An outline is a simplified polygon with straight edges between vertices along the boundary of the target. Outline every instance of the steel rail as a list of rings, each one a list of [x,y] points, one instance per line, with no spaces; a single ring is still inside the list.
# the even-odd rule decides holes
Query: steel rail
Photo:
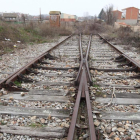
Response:
[[[91,35],[89,40],[88,47],[86,53],[85,61],[86,67],[87,72],[89,81],[90,83],[91,86],[92,84],[92,80],[89,69],[88,63],[88,59],[90,47],[91,46],[92,34]]]
[[[79,107],[81,98],[82,88],[84,79],[83,78],[84,74],[83,76],[83,70],[82,72],[82,76],[80,77],[82,77],[80,81],[80,86],[79,84],[78,92],[75,104],[72,117],[71,124],[69,130],[68,136],[67,140],[73,140],[75,132],[76,121],[77,119]]]
[[[80,103],[81,97],[85,97],[83,98],[86,99],[87,109],[89,125],[90,136],[89,136],[91,140],[96,140],[95,127],[94,129],[93,117],[91,107],[89,93],[88,87],[88,83],[87,79],[89,78],[89,79],[91,78],[88,65],[88,61],[87,60],[91,44],[91,40],[92,36],[91,34],[89,41],[85,58],[83,57],[81,57],[82,59],[80,65],[79,71],[76,79],[77,80],[79,79],[80,84],[79,85],[78,92],[75,105],[74,108],[73,114],[72,117],[71,124],[69,129],[68,136],[67,140],[72,140],[74,139],[75,131],[76,122],[78,114],[79,107]],[[82,56],[83,56],[81,43],[78,44],[80,44],[79,48],[80,46],[80,52]],[[81,39],[80,40],[79,38],[80,42],[81,42]],[[80,39],[81,37],[81,36],[80,34]]]
[[[104,40],[106,42],[112,47],[122,56],[127,60],[132,63],[133,66],[137,67],[137,70],[140,71],[140,64],[136,61],[134,60],[126,54],[121,50],[116,47],[104,38],[99,34],[97,35]]]
[[[18,75],[23,74],[25,74],[27,71],[27,69],[33,67],[33,64],[35,64],[45,57],[49,52],[60,45],[67,40],[72,36],[73,36],[73,34],[69,36],[65,39],[56,45],[49,49],[47,51],[40,55],[36,58],[30,62],[26,65],[21,68],[11,75],[7,77],[4,81],[3,80],[1,84],[0,82],[0,86],[2,84],[6,84],[6,85],[10,84],[10,83],[18,78]]]
[[[90,139],[92,140],[96,140],[95,127],[94,128],[93,118],[91,106],[89,92],[88,88],[87,77],[85,76],[85,81],[84,79],[85,83],[85,91],[86,101],[87,107],[88,117],[90,132]],[[83,67],[83,71],[84,75],[86,75],[85,67]]]
[[[80,58],[81,60],[80,65],[77,76],[75,80],[75,84],[78,85],[79,83],[79,78],[81,73],[83,62],[83,55],[82,46],[81,39],[82,41],[81,37],[81,33],[79,39],[79,46],[80,54]]]
[[[77,76],[75,81],[76,85],[79,83],[79,79],[81,72],[82,66],[85,62],[86,66],[86,68],[88,76],[88,77],[90,84],[91,86],[92,84],[92,80],[89,69],[88,62],[88,57],[91,44],[92,36],[92,34],[91,34],[88,45],[86,52],[86,54],[85,58],[83,58],[83,54],[81,42],[81,35],[80,33],[79,46],[81,59],[80,66]]]

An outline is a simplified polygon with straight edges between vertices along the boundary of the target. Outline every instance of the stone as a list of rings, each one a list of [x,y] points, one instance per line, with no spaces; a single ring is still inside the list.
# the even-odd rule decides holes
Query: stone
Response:
[[[76,127],[79,128],[80,128],[80,124],[76,124]]]
[[[68,128],[69,128],[69,124],[65,123],[65,127]]]
[[[108,96],[105,94],[104,93],[103,98],[106,98]]]
[[[14,99],[12,96],[8,98],[10,99],[9,100],[13,101]]]
[[[57,119],[56,122],[59,123],[62,121],[59,119]]]
[[[109,138],[111,138],[115,136],[116,135],[115,132],[112,132],[109,136]]]
[[[113,140],[120,140],[120,138],[119,137],[115,137],[115,139]]]
[[[112,130],[113,132],[117,130],[117,127],[112,127]]]
[[[23,92],[19,93],[22,95],[20,96],[25,96],[25,93]]]
[[[36,119],[36,116],[34,116],[32,117],[31,118],[32,121]]]
[[[94,74],[94,71],[92,70],[90,70],[91,74]]]
[[[83,129],[87,129],[89,127],[85,125],[81,125],[82,130]]]
[[[117,128],[118,131],[121,132],[125,132],[125,129],[121,128]]]
[[[135,139],[136,135],[136,133],[134,132],[132,132],[131,139]]]
[[[104,133],[105,131],[105,129],[103,125],[101,125],[101,129],[102,129]]]
[[[41,121],[41,123],[45,124],[43,123],[45,123],[45,119],[42,118]]]
[[[84,139],[90,136],[88,134],[84,134],[83,137]]]
[[[97,119],[94,123],[95,126],[99,126],[100,124],[100,123]]]
[[[103,134],[104,137],[107,138],[108,138],[108,135],[107,134]]]
[[[85,117],[83,116],[79,117],[83,120],[85,120]]]
[[[106,133],[109,133],[107,134],[111,133],[112,127],[111,126],[107,126],[105,129]]]

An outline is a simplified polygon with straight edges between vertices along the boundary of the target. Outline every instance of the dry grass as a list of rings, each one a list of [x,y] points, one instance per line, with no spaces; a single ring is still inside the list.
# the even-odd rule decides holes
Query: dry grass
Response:
[[[133,47],[137,48],[137,49],[140,53],[140,36],[139,32],[135,32],[128,27],[120,27],[119,29],[115,29],[111,30],[106,34],[105,38],[109,41],[113,41],[117,42],[117,44],[127,45]]]
[[[12,46],[18,42],[16,41],[21,41],[22,44],[28,43],[32,44],[33,43],[41,43],[50,42],[55,38],[59,36],[64,35],[66,36],[71,34],[72,32],[69,30],[64,26],[62,26],[59,28],[50,27],[49,24],[43,23],[35,23],[31,22],[27,24],[22,24],[8,23],[0,21],[0,55],[4,53],[6,53],[11,51],[15,48]],[[10,41],[6,41],[5,39],[10,39]]]
[[[100,33],[102,32],[105,32],[107,27],[108,27],[104,22],[96,20],[95,18],[94,20],[90,20],[76,23],[75,25],[75,29],[77,33],[88,34],[86,35]]]

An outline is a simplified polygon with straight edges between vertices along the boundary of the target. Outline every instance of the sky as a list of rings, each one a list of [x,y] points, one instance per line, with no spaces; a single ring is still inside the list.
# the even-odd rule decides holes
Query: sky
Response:
[[[65,13],[80,16],[89,15],[94,16],[96,15],[97,17],[103,7],[104,8],[109,5],[113,5],[114,6],[114,10],[120,10],[129,7],[135,7],[140,8],[140,0],[0,0],[0,12],[18,12],[33,15],[39,15],[40,11],[40,7],[41,9],[41,13],[44,14],[49,14],[49,11],[60,11],[63,13]]]

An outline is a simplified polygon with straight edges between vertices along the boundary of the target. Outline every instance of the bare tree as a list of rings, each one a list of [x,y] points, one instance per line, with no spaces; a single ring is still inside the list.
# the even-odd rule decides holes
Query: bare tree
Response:
[[[108,25],[114,25],[114,24],[117,19],[116,15],[113,14],[113,5],[110,5],[106,7],[105,9],[105,13],[104,17],[105,15],[105,20]]]

